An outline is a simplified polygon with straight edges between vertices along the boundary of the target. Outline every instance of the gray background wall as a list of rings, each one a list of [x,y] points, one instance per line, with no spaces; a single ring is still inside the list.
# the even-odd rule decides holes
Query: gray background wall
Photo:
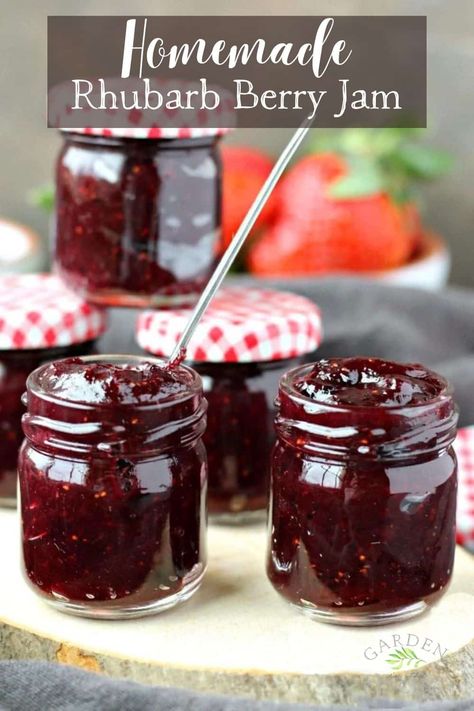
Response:
[[[430,140],[452,152],[457,162],[451,174],[425,191],[427,221],[447,238],[453,253],[453,282],[474,286],[474,148],[474,0],[226,0],[162,0],[154,2],[147,0],[0,0],[0,215],[29,223],[46,235],[47,227],[45,216],[27,204],[27,194],[30,189],[51,179],[54,158],[60,141],[54,131],[45,127],[46,63],[46,19],[48,14],[287,14],[350,14],[420,14],[428,16],[429,46],[429,118]],[[239,131],[231,140],[258,145],[276,153],[287,139],[288,131]]]

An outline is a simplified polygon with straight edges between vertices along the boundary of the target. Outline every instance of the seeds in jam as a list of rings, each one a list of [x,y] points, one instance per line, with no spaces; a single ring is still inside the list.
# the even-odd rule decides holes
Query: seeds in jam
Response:
[[[295,383],[295,388],[304,395],[317,402],[336,405],[379,407],[392,407],[424,404],[440,394],[442,386],[437,375],[417,364],[402,364],[376,359],[349,358],[319,361],[303,379]]]
[[[82,136],[69,133],[59,157],[56,170],[55,259],[57,268],[66,283],[91,301],[107,305],[143,306],[157,302],[181,306],[194,304],[212,272],[221,250],[220,237],[221,208],[220,191],[220,163],[215,139],[161,140]]]
[[[23,420],[27,441],[21,451],[19,464],[22,504],[24,566],[28,579],[47,598],[89,605],[100,604],[102,609],[128,607],[146,607],[176,594],[203,572],[205,563],[205,490],[206,476],[205,454],[201,439],[205,410],[196,378],[188,368],[177,368],[171,374],[161,365],[141,359],[111,361],[71,358],[45,366],[34,374],[28,390],[28,413]]]
[[[455,545],[456,461],[452,447],[458,415],[445,380],[420,365],[402,364],[375,359],[349,358],[322,361],[290,372],[289,381],[280,387],[277,423],[278,441],[272,457],[272,523],[267,572],[275,588],[290,601],[304,608],[336,615],[349,614],[353,621],[361,616],[382,613],[389,615],[417,603],[432,603],[442,595],[451,578]]]

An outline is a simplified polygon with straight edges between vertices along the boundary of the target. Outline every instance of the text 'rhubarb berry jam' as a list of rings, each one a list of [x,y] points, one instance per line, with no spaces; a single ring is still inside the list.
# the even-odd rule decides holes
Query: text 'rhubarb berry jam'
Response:
[[[206,457],[201,438],[204,429],[206,405],[199,376],[185,366],[166,371],[161,361],[129,356],[107,356],[61,360],[38,369],[28,378],[26,400],[28,412],[23,421],[26,438],[19,459],[24,565],[27,579],[36,592],[62,610],[87,616],[120,618],[154,613],[186,599],[199,587],[206,565],[205,534]]]
[[[419,364],[403,364],[370,358],[330,359],[289,371],[280,382],[277,423],[278,441],[273,454],[268,575],[276,590],[290,602],[321,621],[348,624],[380,624],[406,618],[421,612],[440,598],[450,581],[454,559],[457,467],[452,444],[456,433],[457,412],[449,385],[441,376]]]
[[[303,357],[315,351],[321,341],[321,319],[318,307],[307,299],[290,293],[263,289],[231,287],[219,291],[198,325],[187,350],[186,359],[201,375],[208,406],[207,428],[204,437],[209,469],[208,507],[213,520],[225,523],[242,523],[262,517],[266,510],[268,499],[270,454],[275,441],[274,420],[275,415],[274,404],[280,378],[290,368],[302,362]],[[148,311],[140,315],[137,325],[137,341],[143,349],[156,355],[169,356],[189,319],[189,312],[182,310]]]
[[[25,411],[21,400],[29,374],[43,363],[73,355],[84,355],[94,352],[96,339],[105,331],[106,321],[104,312],[88,304],[71,291],[56,277],[46,274],[25,274],[0,277],[0,505],[16,506],[18,452],[24,437],[20,420]]]
[[[174,306],[191,305],[196,301],[213,270],[221,250],[221,167],[217,144],[219,131],[167,129],[166,138],[153,137],[161,134],[158,129],[128,129],[92,129],[88,132],[63,132],[64,144],[58,159],[56,174],[55,239],[55,261],[58,272],[72,288],[94,302],[110,306]]]

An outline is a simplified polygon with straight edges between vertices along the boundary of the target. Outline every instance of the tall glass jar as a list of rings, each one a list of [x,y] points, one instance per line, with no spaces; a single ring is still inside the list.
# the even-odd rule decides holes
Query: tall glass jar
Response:
[[[95,133],[63,132],[64,143],[58,158],[56,171],[55,256],[56,269],[72,288],[93,302],[110,306],[180,306],[193,304],[210,276],[221,250],[221,168],[217,134],[198,137],[153,138],[153,128],[146,132],[133,130],[103,129]]]
[[[105,356],[62,360],[39,368],[28,378],[26,400],[28,412],[22,420],[26,438],[19,457],[24,569],[28,581],[37,594],[60,610],[84,616],[116,618],[146,615],[161,611],[189,598],[200,585],[206,565],[205,504],[207,473],[205,451],[201,438],[205,427],[206,405],[199,376],[184,365],[168,372],[161,361],[128,356]]]
[[[96,340],[105,329],[106,321],[104,313],[88,304],[66,288],[56,277],[44,274],[25,274],[0,277],[0,506],[16,506],[18,453],[23,439],[21,420],[25,410],[21,400],[29,374],[43,363],[68,356],[88,354],[94,352]]]
[[[442,596],[450,581],[454,560],[457,469],[452,443],[456,433],[457,413],[450,387],[442,377],[420,365],[394,363],[375,359],[350,358],[325,361],[288,371],[279,386],[277,426],[278,439],[272,458],[271,506],[268,563],[268,575],[275,589],[294,605],[320,621],[356,625],[381,624],[408,618],[425,610]]]
[[[253,288],[227,287],[218,293],[198,326],[187,351],[187,360],[202,376],[205,395],[209,405],[207,430],[204,435],[209,467],[208,507],[214,521],[224,523],[245,523],[264,518],[268,501],[270,455],[275,439],[273,420],[275,416],[274,403],[280,378],[287,369],[298,364],[315,351],[321,340],[321,319],[318,307],[307,299],[287,292]],[[137,325],[137,341],[147,352],[169,356],[190,314],[182,310],[165,311],[147,311],[140,316]]]

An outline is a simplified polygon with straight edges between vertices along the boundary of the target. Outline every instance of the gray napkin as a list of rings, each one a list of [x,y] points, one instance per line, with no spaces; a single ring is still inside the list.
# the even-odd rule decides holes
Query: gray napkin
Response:
[[[263,702],[219,696],[204,695],[177,689],[145,686],[125,681],[113,681],[73,668],[53,664],[33,662],[0,662],[0,711],[291,711],[353,711],[402,709],[409,711],[473,711],[474,702],[464,701],[440,703],[434,702],[426,704],[395,702],[376,700],[361,703],[355,706],[339,706],[325,707],[309,705]]]

